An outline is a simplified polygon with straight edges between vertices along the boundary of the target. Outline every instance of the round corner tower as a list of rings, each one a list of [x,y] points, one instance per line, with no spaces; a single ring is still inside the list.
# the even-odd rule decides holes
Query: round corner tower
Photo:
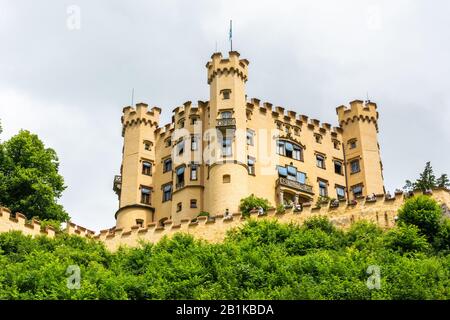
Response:
[[[245,134],[247,125],[245,84],[248,76],[248,66],[249,62],[245,59],[239,59],[239,53],[231,50],[228,58],[223,58],[221,53],[215,53],[211,56],[211,60],[206,64],[207,72],[207,81],[210,86],[209,117],[204,118],[207,122],[207,135],[215,135],[214,139],[209,140],[212,152],[210,160],[205,159],[208,164],[205,185],[205,210],[213,215],[222,214],[227,211],[231,213],[238,211],[240,199],[249,195],[248,186],[247,151],[245,147]]]
[[[153,221],[154,215],[154,208],[152,204],[152,196],[154,185],[152,176],[155,163],[155,131],[158,126],[161,109],[157,107],[148,110],[148,105],[144,103],[138,103],[135,108],[128,106],[123,109],[122,124],[122,134],[124,141],[122,155],[121,175],[115,177],[114,188],[119,198],[119,209],[115,215],[117,229],[129,229],[135,225],[147,226],[147,224]]]

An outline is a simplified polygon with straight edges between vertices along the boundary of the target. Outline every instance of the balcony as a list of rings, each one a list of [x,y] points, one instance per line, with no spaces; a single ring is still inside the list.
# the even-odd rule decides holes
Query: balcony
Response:
[[[297,181],[288,179],[283,177],[280,177],[277,181],[277,185],[278,185],[291,188],[296,190],[298,191],[302,191],[310,194],[314,194],[312,188],[312,186],[305,184],[303,184]]]
[[[121,189],[122,179],[123,178],[119,175],[117,175],[114,177],[113,186],[113,191],[117,194],[119,194]]]
[[[183,188],[185,186],[185,182],[183,181],[179,182],[176,183],[176,188],[177,190]]]
[[[221,119],[217,119],[217,127],[234,127],[236,126],[236,122],[235,118],[223,118]]]

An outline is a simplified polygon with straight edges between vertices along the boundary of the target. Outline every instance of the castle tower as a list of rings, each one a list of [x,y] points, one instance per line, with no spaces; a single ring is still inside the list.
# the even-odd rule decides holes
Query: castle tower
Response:
[[[222,58],[222,53],[214,53],[207,65],[207,79],[210,86],[209,116],[204,119],[208,122],[206,128],[211,136],[216,136],[209,141],[210,150],[216,149],[211,154],[213,159],[204,159],[208,164],[205,185],[205,210],[213,215],[223,213],[227,210],[232,213],[237,211],[240,199],[248,195],[248,184],[247,155],[245,142],[246,122],[246,97],[245,84],[247,80],[249,62],[245,59],[239,59],[239,53],[231,50],[228,58]]]
[[[129,106],[123,109],[122,124],[122,135],[124,138],[123,153],[121,169],[121,175],[115,177],[114,184],[114,189],[119,197],[119,210],[115,213],[116,223],[116,228],[129,229],[135,225],[145,226],[154,220],[154,209],[152,195],[154,189],[154,185],[152,176],[155,163],[155,131],[158,126],[161,109],[157,107],[153,107],[149,112],[148,105],[144,103],[137,103],[135,109]]]
[[[343,146],[345,163],[347,190],[349,199],[354,199],[360,196],[364,196],[384,193],[384,185],[382,171],[382,165],[377,135],[378,131],[378,118],[377,105],[370,101],[366,103],[360,100],[355,100],[350,103],[350,109],[343,106],[336,108],[337,113],[340,126],[343,130]]]

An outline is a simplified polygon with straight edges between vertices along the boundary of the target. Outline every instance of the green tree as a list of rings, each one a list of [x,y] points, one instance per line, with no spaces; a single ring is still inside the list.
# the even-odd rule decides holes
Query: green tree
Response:
[[[442,174],[436,181],[436,185],[437,187],[446,188],[450,188],[450,179],[449,179],[447,174]]]
[[[65,188],[63,177],[58,173],[59,163],[56,153],[53,149],[45,147],[43,142],[36,135],[22,129],[18,134],[0,145],[0,203],[5,206],[9,207],[13,212],[20,212],[27,216],[27,218],[37,217],[42,220],[49,220],[66,221],[69,217],[61,205],[57,202]]]
[[[251,210],[253,209],[257,209],[261,206],[263,208],[264,212],[271,207],[268,200],[266,199],[257,197],[253,194],[251,194],[251,195],[247,197],[240,200],[240,204],[239,209],[241,212],[243,216],[249,216]]]
[[[432,240],[439,230],[440,228],[440,222],[442,215],[442,210],[436,201],[432,198],[426,195],[419,195],[406,200],[405,202],[399,210],[399,214],[398,216],[400,224],[414,225],[418,227],[421,234],[426,236],[428,240]]]

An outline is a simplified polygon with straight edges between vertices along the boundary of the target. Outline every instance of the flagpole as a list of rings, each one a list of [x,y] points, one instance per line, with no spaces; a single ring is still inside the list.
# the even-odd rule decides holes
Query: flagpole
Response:
[[[230,39],[230,46],[231,50],[229,51],[233,51],[232,42],[232,20],[230,20],[230,31],[229,35]]]

